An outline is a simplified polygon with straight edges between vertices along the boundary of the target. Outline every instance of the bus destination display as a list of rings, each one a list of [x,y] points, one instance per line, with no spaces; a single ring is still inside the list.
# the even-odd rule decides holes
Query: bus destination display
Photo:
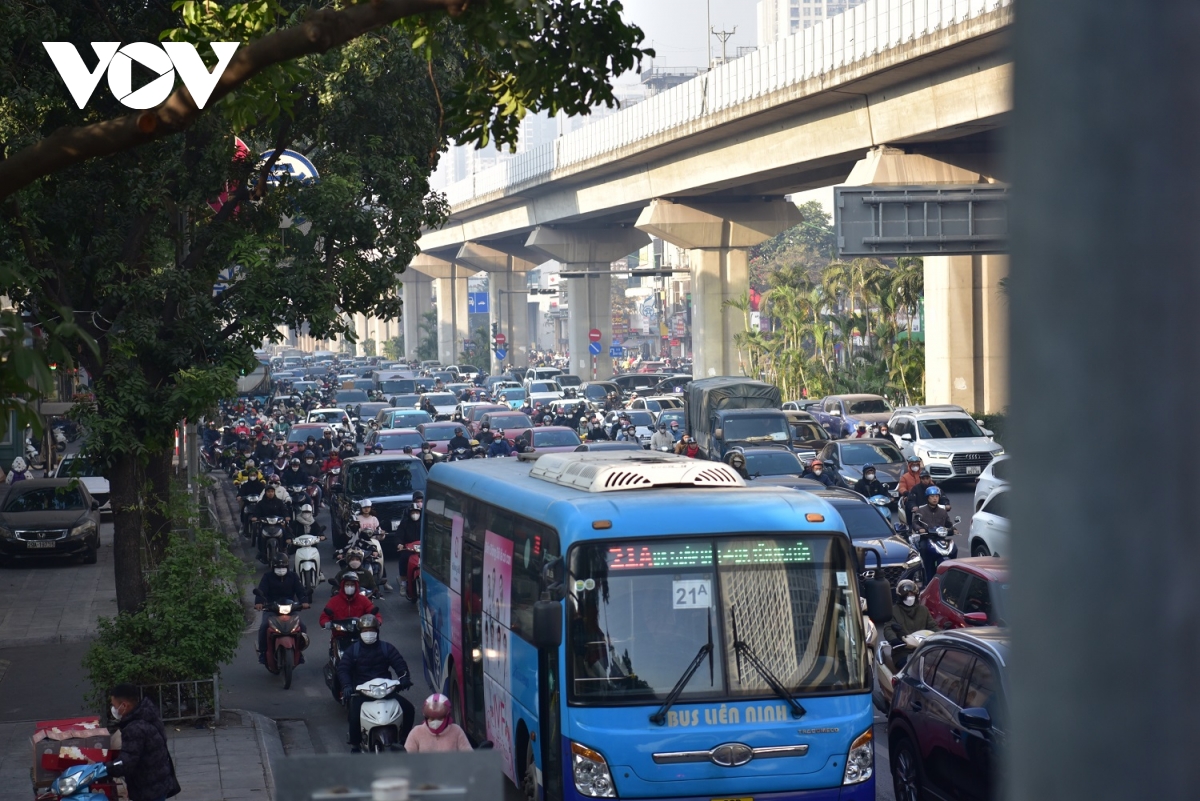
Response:
[[[609,570],[650,569],[675,569],[682,570],[712,567],[713,561],[713,546],[711,542],[675,542],[638,543],[611,546],[606,550]],[[718,541],[716,545],[717,564],[723,566],[811,563],[813,559],[810,543],[793,539],[769,540],[739,539]]]

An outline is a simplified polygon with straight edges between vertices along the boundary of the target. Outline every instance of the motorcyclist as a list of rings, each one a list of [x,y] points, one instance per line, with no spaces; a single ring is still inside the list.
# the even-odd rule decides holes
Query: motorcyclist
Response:
[[[271,604],[292,602],[301,604],[301,609],[309,608],[311,601],[311,593],[304,586],[297,574],[289,569],[289,560],[285,554],[277,553],[270,568],[264,572],[255,591],[255,609],[262,611],[257,643],[257,651],[260,664],[266,664],[267,631]],[[303,652],[299,663],[303,663]],[[301,621],[301,631],[305,626]]]
[[[682,438],[683,434],[677,420],[672,420],[670,424],[670,433],[673,439],[676,443]]]
[[[869,437],[866,422],[861,421],[857,423],[855,433],[850,438],[854,439],[865,438]]]
[[[247,460],[245,468],[235,478],[235,482],[238,486],[239,509],[244,535],[249,537],[249,519],[252,511],[249,499],[264,494],[267,486],[265,481],[261,475],[255,468],[252,460]]]
[[[342,442],[336,451],[331,451],[330,455],[338,454],[341,459],[351,458],[360,454],[356,443],[352,435],[347,435],[342,438]]]
[[[402,519],[400,526],[394,531],[394,537],[398,542],[397,550],[403,550],[405,544],[420,540],[421,521],[423,516],[424,498],[424,493],[420,490],[413,492],[411,506]],[[404,565],[401,565],[401,574],[404,574]]]
[[[878,495],[887,495],[888,492],[885,486],[876,478],[876,468],[871,464],[864,464],[862,472],[862,478],[856,482],[853,488],[857,492],[867,498]]]
[[[912,514],[914,509],[925,504],[926,500],[926,490],[933,485],[933,479],[928,470],[922,467],[920,473],[919,483],[912,488],[904,497],[904,506],[905,518],[909,521],[909,525],[912,526]]]
[[[900,494],[905,495],[914,488],[920,481],[920,474],[922,467],[921,459],[913,454],[906,461],[906,468],[904,473],[901,477],[897,487]]]
[[[343,574],[337,584],[339,588],[325,605],[319,618],[319,624],[324,628],[328,628],[331,621],[359,618],[364,615],[373,615],[381,621],[381,614],[372,600],[360,591],[360,579],[356,573],[348,571]]]
[[[936,631],[940,628],[926,607],[920,603],[916,583],[910,579],[903,579],[897,586],[898,601],[893,608],[892,618],[884,627],[884,636],[892,647],[892,658],[897,670],[903,667],[909,655],[909,651],[903,638],[918,631]]]
[[[450,721],[451,703],[447,697],[439,693],[435,693],[427,698],[422,709],[424,725],[413,727],[405,742],[404,746],[406,753],[425,753],[467,751],[473,750],[470,743],[461,727]]]
[[[589,442],[602,441],[608,441],[610,438],[603,426],[599,417],[592,418],[592,420],[584,438]]]
[[[488,448],[487,453],[487,457],[507,457],[513,455],[513,449],[511,444],[506,438],[502,429],[498,429],[495,436]]]
[[[948,530],[952,537],[955,532],[955,528],[947,510],[940,505],[940,489],[931,485],[925,489],[926,505],[914,508],[911,514],[910,523],[912,530],[920,534],[925,535],[940,527]],[[922,536],[919,549],[924,567],[926,584],[931,581],[936,572],[937,563],[928,542],[928,536]]]
[[[307,478],[305,482],[307,485],[309,479],[319,479],[321,472],[321,467],[317,460],[319,454],[308,452],[304,454],[300,468]]]
[[[345,551],[344,556],[346,567],[335,576],[335,580],[340,587],[343,578],[350,573],[354,573],[359,582],[361,588],[369,593],[373,592],[378,588],[374,575],[371,570],[363,568],[364,554],[363,549],[352,547]]]
[[[460,426],[456,426],[454,430],[454,434],[448,442],[447,446],[448,452],[452,453],[456,450],[463,449],[470,451],[471,447],[471,441],[465,436],[464,429]]]
[[[825,463],[818,459],[814,459],[801,477],[819,482],[827,487],[836,487],[838,484],[838,478],[834,475],[833,471],[828,469]]]
[[[421,449],[420,458],[427,470],[437,463],[441,460],[438,455],[434,450],[431,442],[426,441],[421,444]]]
[[[281,483],[285,486],[291,487],[300,486],[307,486],[309,483],[309,476],[301,468],[301,459],[294,457],[289,460],[287,468],[280,473]]]
[[[639,442],[634,424],[626,422],[618,432],[615,439],[620,442]]]
[[[264,496],[253,508],[250,513],[250,520],[251,524],[268,517],[286,518],[288,514],[287,504],[275,496],[275,487],[269,484],[265,486]],[[258,546],[258,560],[266,563],[265,542],[260,538]]]
[[[354,692],[354,688],[373,679],[390,678],[389,669],[394,673],[402,691],[409,689],[412,685],[407,665],[400,653],[393,645],[379,639],[380,620],[370,615],[363,615],[359,621],[359,641],[351,645],[346,651],[338,665],[338,675],[342,689],[342,698],[348,709],[348,741],[352,753],[360,752],[359,739],[361,734],[360,719],[361,706],[366,699]],[[406,741],[412,728],[415,715],[414,705],[402,696],[394,696],[404,711],[398,740]]]
[[[321,471],[324,475],[328,473],[333,469],[342,467],[342,458],[339,453],[336,451],[329,454],[322,463],[321,467]]]
[[[490,429],[490,423],[485,422],[481,424],[478,439],[481,445],[486,448],[491,445],[495,437],[493,433]]]
[[[734,469],[743,479],[749,479],[750,477],[747,470],[745,457],[743,453],[735,451],[728,455],[726,460],[730,467]]]
[[[667,429],[666,423],[659,423],[655,434],[651,437],[650,444],[650,449],[655,451],[664,450],[670,451],[674,449],[675,441]]]

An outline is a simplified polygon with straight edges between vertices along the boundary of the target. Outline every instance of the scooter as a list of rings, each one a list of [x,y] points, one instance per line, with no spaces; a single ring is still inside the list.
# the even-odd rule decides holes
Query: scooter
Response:
[[[346,546],[337,553],[340,560],[343,553],[352,548],[357,548],[363,551],[364,557],[364,566],[371,571],[375,578],[377,586],[382,586],[386,579],[385,566],[383,562],[383,553],[378,530],[374,529],[360,529],[350,537]]]
[[[891,643],[881,638],[875,645],[875,662],[876,686],[873,692],[873,703],[883,714],[888,714],[894,695],[894,689],[898,672],[894,659],[901,652],[913,654],[925,639],[936,632],[929,630],[921,630],[903,637],[903,645],[894,649]]]
[[[69,767],[53,781],[48,790],[35,794],[36,801],[58,801],[67,797],[74,801],[108,801],[109,796],[104,790],[105,785],[115,793],[115,785],[104,780],[108,778],[106,763],[91,763]]]
[[[323,670],[325,681],[333,696],[335,702],[341,703],[341,687],[337,669],[347,649],[359,639],[358,618],[349,618],[330,621],[331,636],[328,660]]]
[[[68,442],[67,438],[62,429],[57,427],[52,430],[57,452],[61,453],[65,452]]]
[[[294,568],[301,581],[302,586],[311,592],[324,577],[321,571],[321,558],[316,544],[325,539],[324,535],[319,536],[307,533],[292,539],[292,544],[297,547],[294,556]]]
[[[360,713],[361,747],[363,751],[382,753],[403,745],[399,737],[403,714],[401,706],[396,699],[404,685],[408,683],[408,675],[406,674],[398,679],[378,678],[359,685],[355,689],[355,694],[365,696],[370,699],[361,704]]]
[[[302,651],[309,646],[308,634],[302,630],[299,611],[307,605],[290,602],[271,604],[271,609],[263,614],[269,614],[267,633],[266,666],[269,672],[276,675],[282,673],[284,680],[284,690],[291,688],[294,667],[300,664]]]
[[[420,593],[420,560],[421,544],[419,539],[405,544],[399,551],[400,562],[406,566],[405,575],[401,580],[406,599],[411,603],[416,603]]]
[[[266,564],[270,565],[276,553],[280,550],[284,537],[284,522],[282,517],[272,515],[264,518],[260,522],[258,533],[262,543],[260,549],[264,553]]]
[[[953,529],[939,526],[933,529],[917,534],[910,535],[910,542],[922,555],[927,574],[925,578],[925,584],[929,583],[936,573],[938,566],[943,562],[957,557],[957,547],[953,541]],[[956,526],[962,519],[957,516],[954,521]]]

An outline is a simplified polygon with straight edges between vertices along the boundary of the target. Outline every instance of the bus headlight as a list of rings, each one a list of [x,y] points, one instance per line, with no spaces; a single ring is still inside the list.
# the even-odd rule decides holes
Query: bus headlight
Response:
[[[576,789],[585,796],[615,798],[616,794],[610,771],[605,759],[600,753],[572,741],[571,745],[573,772]]]
[[[873,774],[873,730],[869,728],[852,742],[847,757],[843,780],[844,785],[861,783],[871,778]]]

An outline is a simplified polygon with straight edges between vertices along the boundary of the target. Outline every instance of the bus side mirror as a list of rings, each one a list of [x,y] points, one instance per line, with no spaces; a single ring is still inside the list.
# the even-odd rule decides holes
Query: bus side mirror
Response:
[[[892,619],[892,591],[889,582],[885,579],[870,579],[862,581],[862,590],[867,602],[867,613],[871,620],[880,626]]]
[[[542,600],[534,603],[533,640],[536,648],[543,650],[557,649],[562,644],[562,606],[560,602]]]

